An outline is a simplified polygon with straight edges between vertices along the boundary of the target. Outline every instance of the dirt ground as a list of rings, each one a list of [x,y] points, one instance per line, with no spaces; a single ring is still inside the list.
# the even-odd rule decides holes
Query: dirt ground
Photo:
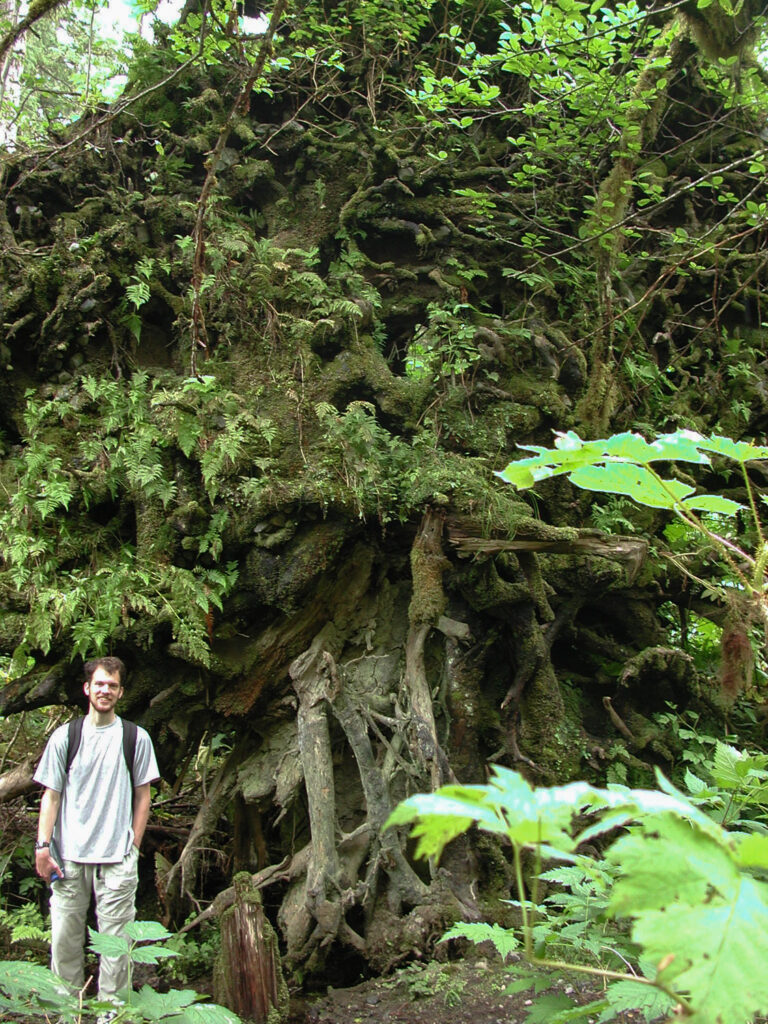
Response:
[[[515,977],[509,964],[503,964],[498,956],[445,963],[414,963],[385,978],[374,979],[346,988],[328,988],[327,992],[307,995],[293,995],[288,1024],[547,1024],[551,1014],[540,1009],[532,1021],[528,1021],[534,1003],[532,990],[510,993],[506,990]],[[544,992],[546,998],[563,1001],[555,1008],[565,1008],[569,998],[582,1005],[599,998],[599,990],[581,986],[578,980],[552,975],[552,987]],[[44,1024],[46,1018],[39,1014],[5,1018],[0,1010],[0,1022],[19,1024]],[[167,990],[152,969],[144,968],[139,983]],[[644,1019],[640,1013],[623,1013],[615,1019],[622,1024],[640,1024]],[[210,996],[210,976],[205,976],[187,985]],[[82,1024],[94,1024],[94,1017],[83,1014]],[[596,1012],[585,1020],[594,1024],[600,1014]]]
[[[493,958],[443,964],[411,965],[389,978],[368,981],[350,988],[331,989],[324,995],[293,1000],[289,1024],[524,1024],[533,1006],[532,991],[506,994],[505,990],[515,976],[494,956]],[[574,986],[574,980],[552,976],[553,985],[547,995],[563,998],[569,996],[582,1005],[599,997],[599,991]],[[640,1014],[625,1014],[617,1019],[627,1024],[635,1024],[643,1019]],[[589,1020],[597,1020],[596,1012]]]

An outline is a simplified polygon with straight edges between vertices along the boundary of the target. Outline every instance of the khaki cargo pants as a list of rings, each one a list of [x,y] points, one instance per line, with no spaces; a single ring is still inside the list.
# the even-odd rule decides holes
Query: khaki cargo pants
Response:
[[[95,897],[98,929],[100,934],[120,935],[127,924],[135,919],[135,900],[138,878],[138,851],[134,845],[121,863],[103,865],[64,861],[62,865],[66,878],[56,881],[51,888],[51,970],[78,991],[84,985],[84,945],[87,914],[93,893]],[[98,996],[103,999],[110,999],[131,984],[131,966],[128,956],[115,957],[101,956],[100,963]]]

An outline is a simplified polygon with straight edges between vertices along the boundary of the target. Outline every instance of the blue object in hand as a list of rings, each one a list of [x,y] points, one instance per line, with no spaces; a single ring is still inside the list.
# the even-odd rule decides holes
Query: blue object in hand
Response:
[[[50,879],[51,886],[56,881],[60,880],[61,876],[58,872],[54,870],[51,874]]]

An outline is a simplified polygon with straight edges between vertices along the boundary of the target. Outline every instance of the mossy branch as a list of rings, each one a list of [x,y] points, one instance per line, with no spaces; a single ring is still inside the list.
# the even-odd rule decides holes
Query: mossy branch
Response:
[[[63,6],[66,0],[32,0],[28,12],[22,20],[4,36],[0,44],[0,66],[8,54],[31,26],[58,7]]]

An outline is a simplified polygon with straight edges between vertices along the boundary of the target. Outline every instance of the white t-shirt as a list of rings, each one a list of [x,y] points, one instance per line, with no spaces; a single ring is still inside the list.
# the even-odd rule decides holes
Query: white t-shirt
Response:
[[[50,738],[34,776],[36,782],[61,794],[61,803],[52,838],[61,859],[85,863],[117,863],[123,860],[133,841],[133,788],[158,779],[159,774],[151,739],[144,729],[137,727],[133,784],[127,768],[123,751],[123,724],[117,716],[113,722],[103,727],[94,726],[87,717],[84,721],[80,745],[67,775],[68,724],[58,727]]]

